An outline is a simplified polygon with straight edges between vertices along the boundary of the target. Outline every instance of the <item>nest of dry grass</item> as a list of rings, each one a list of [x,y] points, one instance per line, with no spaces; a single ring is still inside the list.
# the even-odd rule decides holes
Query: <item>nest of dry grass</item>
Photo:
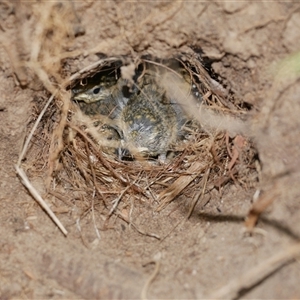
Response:
[[[27,169],[31,175],[38,173],[47,177],[48,191],[59,199],[71,209],[75,201],[83,212],[92,211],[92,206],[108,218],[114,213],[129,223],[129,216],[123,213],[124,209],[132,199],[142,200],[150,204],[153,210],[160,211],[181,194],[191,201],[191,211],[196,203],[214,188],[220,189],[230,181],[248,188],[257,181],[254,162],[255,151],[252,147],[250,141],[240,135],[230,137],[227,131],[202,126],[201,121],[194,121],[189,128],[189,138],[177,145],[176,154],[167,164],[152,163],[146,160],[121,161],[114,155],[105,153],[93,139],[84,129],[84,124],[73,120],[75,105],[68,99],[69,103],[62,105],[69,108],[66,114],[63,110],[59,99],[52,103],[46,111],[44,116],[39,124],[32,141],[34,145],[28,156]],[[224,97],[224,90],[213,80],[209,77],[197,55],[191,56],[180,54],[180,63],[190,75],[197,93],[201,93],[203,100],[200,104],[220,116],[230,113],[232,117],[241,118],[243,110]],[[70,82],[71,87],[82,79],[100,72],[106,66],[116,62],[120,62],[120,58],[108,58],[100,61],[98,66],[85,72],[81,71],[76,79]],[[161,68],[168,68],[164,63],[153,61],[154,64],[159,64]],[[38,108],[32,121],[38,116]],[[200,105],[196,100],[192,105]],[[41,109],[43,103],[37,104]],[[193,106],[194,111],[200,108]],[[46,164],[48,172],[44,172]],[[230,110],[233,105],[235,110]]]
[[[42,176],[46,182],[45,187],[48,193],[61,200],[63,206],[69,209],[76,203],[83,213],[97,211],[106,216],[107,221],[113,213],[128,222],[130,218],[123,210],[132,199],[142,200],[150,204],[153,210],[160,211],[182,194],[191,201],[191,212],[196,203],[214,188],[220,189],[230,181],[248,188],[257,182],[257,175],[254,164],[256,152],[249,140],[238,134],[243,117],[247,111],[235,97],[223,88],[216,80],[212,79],[204,67],[200,56],[191,49],[186,53],[174,53],[169,60],[175,61],[189,76],[196,92],[201,94],[203,99],[201,106],[192,93],[175,99],[181,104],[181,100],[187,101],[188,112],[193,120],[193,125],[189,127],[189,138],[178,145],[175,156],[166,164],[154,164],[147,161],[119,161],[115,156],[106,154],[73,118],[74,106],[71,100],[70,88],[83,79],[90,77],[102,71],[105,67],[113,65],[125,66],[127,71],[123,75],[130,79],[131,71],[137,68],[142,63],[152,64],[172,75],[177,68],[170,70],[169,61],[137,56],[115,57],[105,57],[69,76],[70,64],[83,53],[66,52],[60,41],[70,41],[74,36],[70,27],[62,26],[61,20],[69,17],[64,6],[58,6],[54,4],[43,4],[48,6],[46,11],[39,9],[35,11],[38,24],[33,40],[31,58],[27,64],[39,79],[50,94],[47,103],[45,97],[35,99],[33,112],[28,126],[31,131],[19,160],[19,165],[25,170],[29,177]],[[176,81],[170,86],[165,87],[171,94],[175,89],[176,95],[181,95],[181,82]],[[27,151],[26,162],[24,157]]]

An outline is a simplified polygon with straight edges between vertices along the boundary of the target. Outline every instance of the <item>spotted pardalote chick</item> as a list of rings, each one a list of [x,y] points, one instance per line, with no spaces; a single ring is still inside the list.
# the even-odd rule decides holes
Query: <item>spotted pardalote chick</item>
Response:
[[[77,102],[80,108],[85,114],[90,115],[95,115],[99,114],[103,115],[108,116],[113,119],[119,116],[122,110],[128,101],[128,98],[124,96],[123,89],[126,85],[126,81],[121,78],[118,80],[102,81],[98,84],[94,85],[89,84],[81,88],[77,89],[73,89],[73,101]]]
[[[158,156],[160,160],[164,161],[169,150],[171,150],[172,145],[176,140],[179,131],[178,124],[178,120],[175,109],[172,104],[155,84],[148,84],[143,87],[139,94],[136,94],[131,97],[121,113],[120,126],[123,143],[123,148],[129,151],[130,154],[134,156],[154,157]]]

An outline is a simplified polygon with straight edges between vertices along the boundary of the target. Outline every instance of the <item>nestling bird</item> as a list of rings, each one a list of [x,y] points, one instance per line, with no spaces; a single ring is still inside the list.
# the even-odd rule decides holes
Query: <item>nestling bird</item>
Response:
[[[158,157],[160,161],[164,161],[168,152],[172,149],[172,145],[177,139],[180,129],[179,119],[174,105],[165,95],[163,90],[158,86],[153,78],[147,78],[152,75],[145,75],[146,77],[138,94],[134,94],[129,100],[122,111],[120,117],[120,127],[122,136],[123,148],[125,149],[124,154],[128,154],[126,150],[135,157],[141,156],[146,157]]]
[[[146,70],[142,75],[132,93],[127,97],[124,96],[124,88],[127,82],[121,78],[114,83],[104,81],[99,84],[92,86],[88,86],[81,90],[73,91],[73,99],[78,103],[81,110],[92,118],[96,117],[100,115],[108,117],[107,129],[112,137],[114,147],[117,141],[120,146],[116,147],[116,150],[120,159],[127,157],[142,158],[158,157],[161,162],[165,161],[168,152],[171,151],[175,143],[182,134],[181,128],[184,124],[186,119],[182,110],[179,104],[166,97],[165,89],[158,84],[157,79],[157,74],[150,70]],[[89,133],[98,141],[104,138],[103,134],[100,136],[99,128],[94,130],[90,126]]]
[[[126,81],[121,78],[117,80],[103,80],[98,84],[94,85],[90,84],[78,89],[73,89],[73,100],[77,102],[80,108],[85,114],[90,115],[96,115],[98,114],[107,116],[113,119],[119,116],[126,103],[128,102],[128,98],[124,96],[123,90],[126,85]]]

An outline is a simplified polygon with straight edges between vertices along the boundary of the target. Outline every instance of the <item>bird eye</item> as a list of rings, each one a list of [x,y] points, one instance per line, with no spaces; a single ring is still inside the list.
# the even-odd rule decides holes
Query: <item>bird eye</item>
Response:
[[[93,90],[93,94],[95,94],[95,95],[99,93],[100,92],[100,88],[98,87]]]

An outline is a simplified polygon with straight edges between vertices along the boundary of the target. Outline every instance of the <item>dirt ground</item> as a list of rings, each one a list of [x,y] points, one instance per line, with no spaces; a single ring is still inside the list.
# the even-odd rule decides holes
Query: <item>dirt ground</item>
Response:
[[[123,1],[85,1],[62,2],[55,7],[50,2],[22,3],[0,1],[0,142],[1,178],[0,214],[0,299],[69,299],[73,298],[98,299],[133,299],[137,298],[164,299],[242,298],[251,299],[300,299],[300,277],[299,250],[271,272],[261,277],[267,267],[264,263],[279,253],[289,254],[300,239],[300,171],[300,79],[300,4],[296,2],[221,2],[163,2],[155,1],[139,3]],[[63,202],[50,195],[46,195],[43,189],[43,177],[35,178],[34,183],[69,232],[66,238],[25,188],[16,174],[15,168],[27,131],[27,126],[37,98],[47,100],[48,95],[37,78],[35,64],[39,59],[34,54],[47,45],[36,45],[36,40],[42,34],[43,12],[67,10],[63,21],[70,33],[65,37],[66,43],[59,48],[52,47],[52,57],[44,57],[44,71],[50,65],[55,69],[55,58],[65,52],[64,71],[70,75],[97,60],[99,52],[108,56],[146,54],[161,58],[167,58],[190,47],[203,50],[204,56],[209,59],[216,78],[251,108],[245,120],[247,129],[243,133],[252,139],[258,151],[259,161],[257,165],[260,181],[253,186],[240,185],[230,182],[220,189],[212,191],[210,200],[205,206],[197,204],[191,217],[186,221],[189,200],[183,195],[158,214],[149,203],[141,200],[134,204],[133,217],[139,230],[160,237],[160,239],[142,233],[116,217],[105,231],[100,229],[101,217],[95,216],[100,232],[99,240],[91,215],[79,220],[81,213],[75,201],[72,208],[62,206]],[[266,201],[273,201],[260,218],[253,234],[246,234],[244,222],[253,202],[253,197],[259,190]],[[258,282],[247,277],[253,269],[258,270],[254,277]],[[276,265],[276,256],[270,265]],[[234,284],[239,286],[235,294]],[[71,56],[72,64],[67,63]]]

